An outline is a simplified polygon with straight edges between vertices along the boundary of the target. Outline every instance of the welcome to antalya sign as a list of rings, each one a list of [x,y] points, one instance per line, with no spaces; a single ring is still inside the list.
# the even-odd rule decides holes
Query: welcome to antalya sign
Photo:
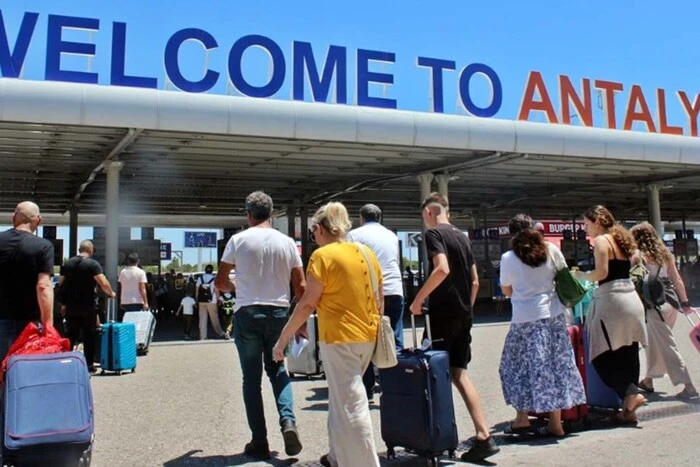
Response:
[[[348,104],[349,82],[354,82],[356,105],[393,109],[400,108],[397,99],[372,95],[373,86],[380,85],[386,87],[399,85],[400,81],[389,69],[400,60],[411,60],[424,71],[432,112],[444,113],[444,78],[449,73],[456,73],[458,102],[468,114],[480,117],[495,117],[501,108],[503,99],[503,84],[496,70],[484,63],[471,63],[459,66],[455,60],[432,57],[399,57],[393,52],[332,45],[321,52],[308,42],[293,41],[290,56],[272,39],[263,35],[245,35],[234,40],[217,38],[204,29],[192,27],[175,31],[164,44],[162,55],[167,82],[183,92],[206,93],[224,80],[243,95],[260,98],[276,97],[285,85],[290,86],[293,100]],[[668,94],[664,89],[643,89],[638,85],[626,86],[619,82],[586,78],[574,82],[566,75],[560,75],[555,85],[547,84],[541,73],[531,70],[525,83],[517,118],[526,121],[534,115],[543,115],[549,123],[570,124],[574,114],[584,126],[602,126],[628,130],[640,126],[650,132],[698,136],[698,115],[700,111],[700,95],[690,96],[683,90]],[[111,85],[158,89],[164,84],[156,77],[127,73],[128,24],[124,22],[105,24],[101,19],[48,14],[46,18],[31,12],[5,14],[21,21],[16,34],[8,35],[2,9],[0,12],[0,72],[3,77],[19,78],[31,47],[36,45],[35,35],[39,22],[46,25],[44,80],[89,83],[107,82]],[[64,63],[67,55],[94,57],[110,53],[108,81],[97,72],[72,69]],[[249,51],[258,48],[266,52],[268,73],[264,83],[252,82],[243,65],[244,58]],[[187,42],[201,46],[203,67],[197,78],[192,78],[192,69],[183,72],[179,51]],[[67,40],[66,35],[73,29],[109,35],[111,48],[106,51],[89,41]],[[472,84],[484,79],[491,91],[485,103],[473,100]],[[222,47],[228,50],[227,61],[210,68],[204,54]],[[669,125],[666,109],[671,105],[679,107],[687,119],[684,126]],[[593,94],[601,95],[605,122],[594,122]],[[623,106],[616,106],[616,95],[623,97]]]

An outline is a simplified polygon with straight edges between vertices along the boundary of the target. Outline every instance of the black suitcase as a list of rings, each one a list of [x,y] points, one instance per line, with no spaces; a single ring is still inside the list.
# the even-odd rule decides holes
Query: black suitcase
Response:
[[[458,444],[458,437],[454,411],[448,352],[429,350],[425,351],[418,349],[415,322],[415,318],[411,314],[414,349],[403,349],[397,356],[398,364],[392,368],[379,370],[382,391],[380,402],[381,436],[387,446],[387,458],[395,457],[395,447],[402,447],[428,459],[431,465],[437,465],[437,458],[447,451],[450,458],[454,457]],[[429,318],[426,314],[426,328],[429,340],[431,338]]]

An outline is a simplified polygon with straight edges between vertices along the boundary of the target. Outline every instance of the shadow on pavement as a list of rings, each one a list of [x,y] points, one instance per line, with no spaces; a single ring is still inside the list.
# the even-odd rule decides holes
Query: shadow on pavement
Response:
[[[179,457],[168,461],[163,464],[164,467],[223,467],[243,465],[249,463],[253,463],[256,465],[261,465],[277,467],[296,465],[297,459],[277,459],[273,457],[279,454],[273,450],[272,454],[273,458],[265,461],[258,461],[241,453],[228,456],[222,455],[199,457],[194,457],[195,454],[202,452],[201,450],[192,450]]]
[[[315,387],[308,389],[314,393],[305,399],[308,401],[321,401],[328,400],[329,394],[327,385],[322,387]]]

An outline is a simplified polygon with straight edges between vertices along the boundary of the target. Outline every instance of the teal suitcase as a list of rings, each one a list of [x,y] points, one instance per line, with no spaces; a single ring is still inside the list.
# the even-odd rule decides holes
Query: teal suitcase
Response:
[[[125,371],[135,372],[137,361],[136,336],[136,329],[134,323],[117,323],[112,320],[102,326],[100,366],[103,374],[108,371],[120,374]],[[109,307],[110,317],[114,317],[114,300],[110,300]]]

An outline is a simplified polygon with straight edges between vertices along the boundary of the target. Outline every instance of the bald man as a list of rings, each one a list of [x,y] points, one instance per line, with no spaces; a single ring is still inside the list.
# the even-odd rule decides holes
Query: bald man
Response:
[[[33,234],[41,222],[39,207],[33,202],[26,201],[17,205],[12,218],[13,228],[0,233],[0,353],[3,359],[10,346],[29,321],[40,321],[44,324],[53,324],[53,306],[54,297],[52,283],[54,251],[52,243]]]
[[[94,254],[94,244],[89,240],[83,240],[79,247],[79,254],[67,261],[62,267],[60,283],[61,291],[62,313],[66,318],[68,329],[68,336],[72,346],[76,345],[82,331],[85,355],[90,371],[94,373],[95,351],[95,335],[97,323],[96,286],[99,286],[107,297],[114,298],[116,295],[104,274],[100,264],[92,258]]]

